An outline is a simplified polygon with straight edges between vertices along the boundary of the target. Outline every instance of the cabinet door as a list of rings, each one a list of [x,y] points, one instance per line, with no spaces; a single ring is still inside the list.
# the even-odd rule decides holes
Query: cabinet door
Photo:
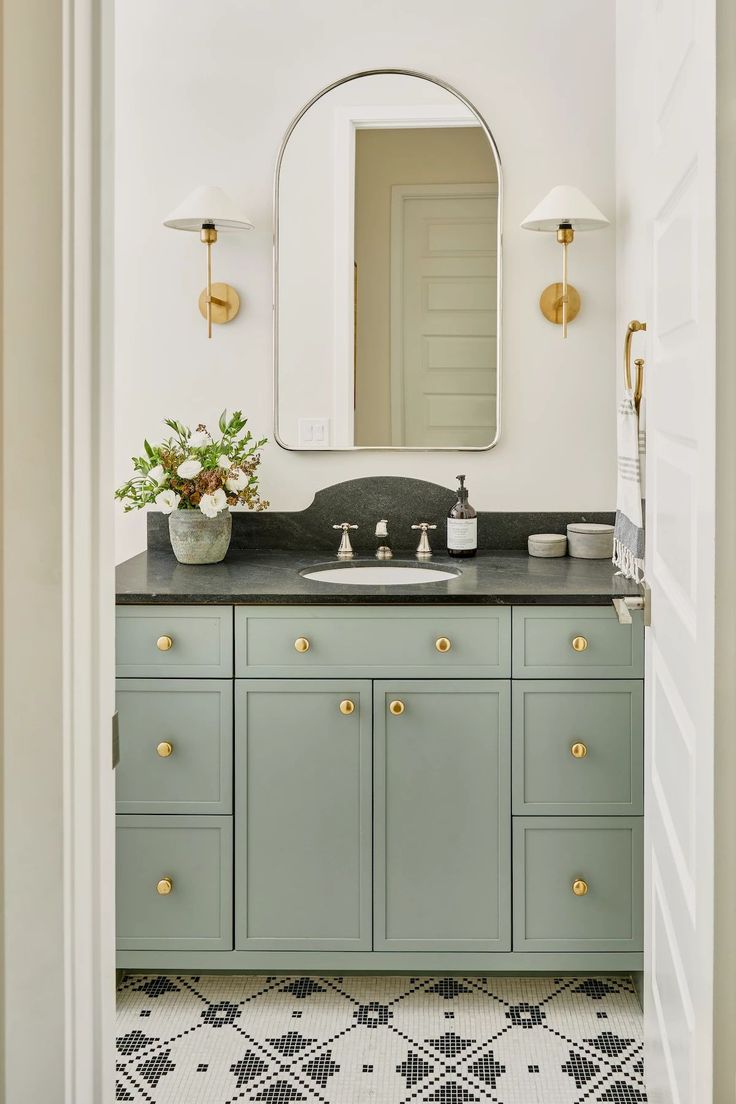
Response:
[[[439,682],[398,680],[375,683],[374,776],[375,829],[374,946],[377,950],[497,951],[510,949],[511,907],[510,872],[511,834],[510,807],[510,695],[508,682],[484,680]]]
[[[236,947],[242,949],[309,950],[371,950],[371,682],[346,680],[239,680],[236,684],[235,742],[236,746]]]

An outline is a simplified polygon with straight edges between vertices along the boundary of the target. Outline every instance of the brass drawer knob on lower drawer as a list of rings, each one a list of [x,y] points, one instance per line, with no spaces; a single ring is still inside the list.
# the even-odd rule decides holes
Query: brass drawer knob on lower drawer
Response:
[[[403,702],[399,700],[395,700],[390,702],[389,706],[389,710],[393,715],[398,716],[402,714],[405,710],[405,706]]]
[[[156,647],[161,651],[169,651],[173,646],[173,639],[167,635],[163,635],[156,640]]]
[[[572,890],[573,894],[579,897],[587,895],[589,890],[589,887],[586,881],[580,878],[576,878],[572,884]]]
[[[576,742],[571,745],[570,752],[573,757],[577,759],[584,759],[588,754],[588,749],[585,743],[580,742]]]
[[[347,699],[342,701],[341,701],[339,706],[340,712],[344,715],[351,715],[355,710],[355,703],[351,700]]]
[[[171,756],[173,752],[173,745],[168,741],[162,741],[157,746],[156,750],[159,757],[166,758]]]
[[[436,650],[441,653],[445,653],[450,651],[452,646],[451,641],[445,637],[441,637],[436,640],[435,645]]]
[[[173,889],[173,881],[171,877],[166,876],[159,880],[156,886],[157,893],[160,895],[169,895]]]
[[[310,648],[310,643],[308,639],[304,638],[298,638],[294,643],[294,647],[297,652],[302,653],[306,653]]]
[[[588,647],[588,640],[583,636],[575,636],[572,641],[572,647],[575,652],[584,652]]]

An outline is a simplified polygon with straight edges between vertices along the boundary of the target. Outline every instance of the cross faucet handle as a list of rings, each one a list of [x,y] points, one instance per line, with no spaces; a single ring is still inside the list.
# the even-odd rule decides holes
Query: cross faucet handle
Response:
[[[423,522],[410,526],[414,530],[421,530],[421,537],[416,552],[417,557],[422,557],[427,558],[432,555],[432,551],[429,542],[427,534],[429,530],[436,530],[437,524]]]
[[[358,530],[358,525],[345,522],[333,525],[333,529],[338,530],[342,530],[342,536],[337,554],[339,558],[353,558],[353,551],[349,536],[349,530]]]

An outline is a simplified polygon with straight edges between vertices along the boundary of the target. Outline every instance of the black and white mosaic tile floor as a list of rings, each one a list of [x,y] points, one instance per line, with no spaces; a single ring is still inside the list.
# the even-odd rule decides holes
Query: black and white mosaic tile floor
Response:
[[[140,1104],[235,1104],[240,1101],[270,1104],[466,1104],[489,1101],[499,1104],[636,1104],[645,1100],[641,1012],[631,982],[622,978],[485,978],[174,976],[127,976],[118,991],[117,1100]]]

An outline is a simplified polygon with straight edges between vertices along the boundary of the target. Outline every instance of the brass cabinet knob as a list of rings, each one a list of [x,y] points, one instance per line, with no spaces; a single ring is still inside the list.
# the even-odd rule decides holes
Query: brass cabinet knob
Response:
[[[173,889],[173,881],[170,876],[166,876],[159,880],[156,886],[156,890],[159,895],[169,895]]]
[[[389,710],[393,715],[398,716],[402,714],[405,710],[405,706],[403,702],[399,700],[395,700],[390,702],[389,706]]]
[[[438,652],[443,653],[447,652],[452,648],[451,642],[448,638],[444,637],[439,637],[435,643],[435,647]]]
[[[340,712],[344,715],[351,715],[355,710],[355,703],[351,700],[347,699],[342,701],[341,701],[339,706]]]
[[[169,651],[173,646],[173,639],[167,635],[163,635],[157,639],[156,644],[157,648],[161,651]]]
[[[587,882],[580,878],[576,878],[572,884],[572,890],[573,894],[579,897],[587,895],[589,888]]]
[[[162,741],[157,745],[156,749],[158,756],[165,758],[171,756],[173,752],[173,745],[167,741]]]
[[[306,653],[310,648],[310,643],[308,639],[301,637],[294,642],[294,647],[297,652],[302,653]]]
[[[576,742],[571,745],[570,752],[573,757],[577,759],[584,759],[588,754],[588,749],[585,743],[580,742]]]
[[[588,640],[583,636],[576,636],[572,641],[572,646],[573,650],[577,652],[581,652],[585,651],[588,647]]]

